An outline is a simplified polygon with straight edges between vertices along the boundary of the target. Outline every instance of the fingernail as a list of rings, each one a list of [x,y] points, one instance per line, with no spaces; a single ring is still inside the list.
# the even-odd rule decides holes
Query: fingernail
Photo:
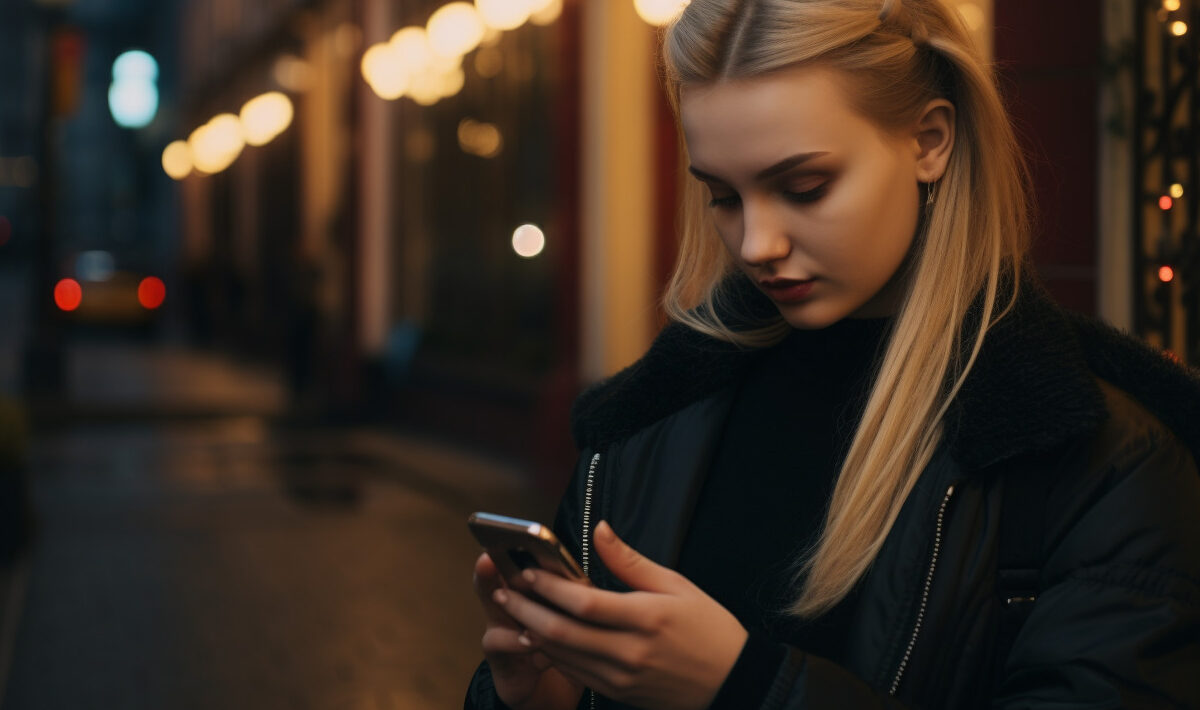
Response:
[[[615,537],[610,525],[605,521],[601,521],[597,527],[596,532],[597,536],[607,542],[611,542]]]
[[[532,642],[527,633],[523,632],[518,637],[518,642],[522,645],[528,647],[532,646]]]
[[[522,576],[525,581],[532,584],[536,581],[536,575],[531,569],[527,569],[522,572]]]
[[[508,595],[504,590],[500,589],[496,589],[493,594],[493,597],[496,603],[503,605],[507,603],[508,599]]]

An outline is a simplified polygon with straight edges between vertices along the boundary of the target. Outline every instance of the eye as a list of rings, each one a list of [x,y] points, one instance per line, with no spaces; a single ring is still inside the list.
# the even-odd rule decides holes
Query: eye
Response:
[[[796,192],[784,190],[782,193],[785,199],[794,203],[805,204],[817,201],[827,193],[828,181],[814,188],[806,191]]]
[[[726,196],[719,196],[713,195],[709,203],[709,208],[719,208],[726,209],[735,207],[740,203],[740,198],[736,193]]]

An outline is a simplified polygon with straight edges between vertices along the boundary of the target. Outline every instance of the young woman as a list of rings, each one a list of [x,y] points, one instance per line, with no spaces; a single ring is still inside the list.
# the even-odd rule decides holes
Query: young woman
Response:
[[[475,565],[475,582],[487,619],[481,664],[465,704],[479,709],[920,707],[925,708],[1200,707],[1200,380],[1128,337],[1054,307],[1023,266],[1029,229],[1023,163],[994,84],[955,17],[936,0],[693,0],[665,36],[668,77],[692,172],[681,257],[665,302],[673,319],[641,361],[580,397],[572,426],[583,455],[554,525],[595,583],[594,589],[544,573],[532,574],[523,591],[503,585],[486,554]]]

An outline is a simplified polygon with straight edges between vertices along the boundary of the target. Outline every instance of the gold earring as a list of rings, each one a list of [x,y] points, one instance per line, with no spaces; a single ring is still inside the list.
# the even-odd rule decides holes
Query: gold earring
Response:
[[[928,211],[934,205],[937,186],[937,182],[931,182],[927,184],[927,195],[925,203],[925,207]]]

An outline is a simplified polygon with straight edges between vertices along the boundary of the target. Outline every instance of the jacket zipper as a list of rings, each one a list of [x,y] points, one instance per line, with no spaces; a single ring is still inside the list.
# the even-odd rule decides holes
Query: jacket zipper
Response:
[[[903,678],[923,624],[932,583],[938,560],[943,536],[943,530],[946,510],[956,487],[952,484],[947,490],[938,511],[936,525],[934,544],[925,579],[916,621],[904,653],[889,690],[889,695],[894,696],[898,689]]]
[[[590,462],[586,484],[583,512],[583,518],[581,542],[581,560],[584,573],[590,578],[590,526],[592,502],[596,472],[601,456],[598,452],[593,454]],[[588,689],[590,696],[589,706],[592,710],[596,709],[596,692],[592,689]]]

